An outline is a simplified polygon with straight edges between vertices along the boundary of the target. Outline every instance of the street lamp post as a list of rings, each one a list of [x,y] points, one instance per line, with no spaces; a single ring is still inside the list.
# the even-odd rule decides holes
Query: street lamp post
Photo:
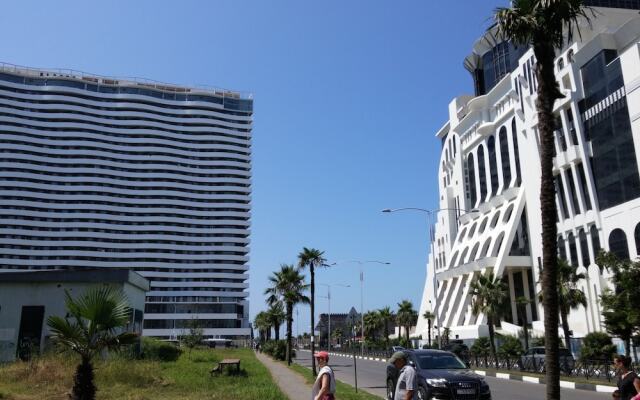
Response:
[[[431,249],[431,253],[433,256],[433,250],[432,223],[432,216],[441,211],[450,211],[463,212],[456,217],[458,218],[463,215],[480,213],[476,210],[469,210],[469,211],[458,208],[442,208],[431,210],[414,207],[402,207],[404,208],[388,209],[384,209],[380,212],[389,213],[400,211],[417,211],[427,213],[427,220],[429,231],[429,242]],[[433,288],[435,308],[437,327],[439,348],[442,346],[442,341],[440,329],[441,329],[441,325],[437,291],[437,283],[436,272],[434,269],[433,274]]]
[[[328,351],[331,351],[331,292],[330,290],[331,286],[350,287],[350,285],[336,284],[327,284],[319,283],[319,285],[326,286],[327,288],[327,294],[326,298],[328,299],[328,340]]]
[[[342,263],[355,263],[359,264],[360,293],[361,307],[361,356],[365,355],[364,354],[364,316],[363,297],[364,275],[362,267],[363,264],[372,263],[380,264],[385,265],[390,265],[390,263],[376,260],[347,260],[345,261],[340,261],[329,264],[329,266],[333,266]]]

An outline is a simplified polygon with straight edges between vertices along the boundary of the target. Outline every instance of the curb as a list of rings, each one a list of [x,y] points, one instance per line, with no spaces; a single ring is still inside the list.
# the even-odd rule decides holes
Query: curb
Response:
[[[543,378],[504,373],[495,373],[482,370],[473,370],[473,372],[479,375],[493,377],[499,379],[512,380],[538,384],[545,384],[545,379]],[[597,384],[579,383],[571,381],[561,380],[560,385],[561,388],[582,390],[599,392],[604,393],[612,393],[617,387],[612,386]],[[371,360],[386,363],[386,359],[368,357],[356,356],[356,359]],[[348,357],[350,358],[354,356],[346,354],[330,352],[329,354],[333,356]],[[310,352],[310,350],[302,349],[301,351]]]

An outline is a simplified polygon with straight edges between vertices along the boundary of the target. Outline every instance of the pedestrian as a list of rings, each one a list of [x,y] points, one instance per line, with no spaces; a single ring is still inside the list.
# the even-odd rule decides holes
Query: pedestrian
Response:
[[[407,355],[401,351],[396,351],[388,361],[392,364],[399,370],[399,376],[397,381],[393,400],[413,400],[414,396],[414,392],[417,388],[416,379],[416,372],[413,366],[409,365],[407,361]]]
[[[633,400],[640,392],[640,379],[634,371],[630,370],[631,364],[631,358],[623,355],[616,355],[614,358],[614,365],[618,370],[619,375],[617,385],[620,396],[620,400]]]
[[[336,385],[334,373],[328,364],[329,358],[329,354],[324,351],[319,351],[314,354],[318,367],[320,368],[312,389],[312,400],[335,400]]]

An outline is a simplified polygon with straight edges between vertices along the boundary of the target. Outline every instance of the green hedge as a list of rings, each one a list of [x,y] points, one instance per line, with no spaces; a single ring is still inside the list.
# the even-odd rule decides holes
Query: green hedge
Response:
[[[161,361],[176,361],[180,357],[182,350],[175,344],[168,342],[163,342],[154,338],[144,337],[142,339],[142,358],[147,359]]]
[[[277,360],[286,361],[286,341],[282,340],[278,341],[272,340],[262,343],[262,351]],[[292,348],[291,353],[292,358],[295,357],[295,350]]]

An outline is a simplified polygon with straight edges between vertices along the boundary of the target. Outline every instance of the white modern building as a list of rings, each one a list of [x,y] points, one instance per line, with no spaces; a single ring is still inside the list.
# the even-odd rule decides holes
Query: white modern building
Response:
[[[86,268],[133,269],[151,282],[146,297],[144,335],[168,338],[178,336],[190,321],[196,319],[207,337],[235,338],[251,335],[248,320],[248,267],[251,178],[251,139],[253,102],[250,95],[220,89],[187,87],[137,79],[110,78],[65,70],[43,70],[1,64],[0,72],[0,271],[81,269]]]
[[[422,316],[426,310],[439,314],[433,324],[450,328],[452,337],[469,339],[488,335],[485,315],[473,315],[471,308],[470,284],[476,275],[491,271],[508,284],[512,310],[497,329],[501,333],[518,334],[524,321],[515,305],[515,300],[523,295],[534,303],[526,308],[527,321],[533,321],[534,335],[543,334],[542,305],[537,301],[542,253],[539,191],[540,181],[539,144],[535,106],[537,82],[534,74],[535,58],[531,49],[513,46],[496,38],[494,29],[478,40],[464,63],[475,83],[475,94],[456,98],[449,104],[449,119],[436,135],[442,142],[438,185],[440,210],[436,215],[417,332],[426,338],[427,322]],[[559,255],[578,267],[587,277],[578,284],[588,298],[588,306],[571,312],[569,323],[575,338],[603,328],[598,296],[609,283],[607,273],[602,273],[593,261],[600,248],[611,250],[621,257],[635,259],[640,253],[640,178],[638,166],[640,149],[640,1],[585,1],[595,7],[596,16],[591,25],[581,24],[581,37],[556,54],[556,76],[565,97],[555,102],[554,112],[557,119],[555,169]]]

